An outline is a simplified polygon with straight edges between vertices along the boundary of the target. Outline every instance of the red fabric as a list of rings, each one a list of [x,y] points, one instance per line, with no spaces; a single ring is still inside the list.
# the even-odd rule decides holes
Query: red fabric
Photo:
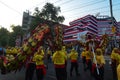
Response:
[[[94,73],[96,66],[97,65],[93,63],[92,68],[92,73]]]
[[[86,64],[89,64],[87,63],[91,60],[90,59],[86,59]]]
[[[86,56],[82,56],[82,59],[86,58],[84,57]]]
[[[77,62],[77,60],[71,60],[71,62]]]
[[[38,65],[37,64],[36,69],[43,69],[43,74],[46,75],[46,69],[44,65]]]
[[[8,61],[5,56],[4,58],[3,56],[4,62],[6,65],[8,62]]]
[[[64,68],[66,66],[64,65],[56,65],[55,63],[55,68]]]

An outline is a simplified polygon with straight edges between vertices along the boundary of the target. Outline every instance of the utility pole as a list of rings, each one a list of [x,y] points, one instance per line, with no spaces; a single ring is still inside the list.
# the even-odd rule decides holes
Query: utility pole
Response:
[[[110,11],[112,24],[111,27],[113,35],[114,33],[113,38],[113,47],[117,47],[116,32],[116,26],[114,24],[113,11],[112,6],[113,8],[112,4],[112,0],[109,0],[110,4]]]
[[[110,4],[110,12],[111,16],[112,26],[114,26],[113,15],[112,3],[112,0],[109,0]]]

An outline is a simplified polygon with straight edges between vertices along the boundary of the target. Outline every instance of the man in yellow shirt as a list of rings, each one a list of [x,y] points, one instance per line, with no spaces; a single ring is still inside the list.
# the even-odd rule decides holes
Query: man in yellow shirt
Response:
[[[120,80],[120,51],[117,47],[116,56],[116,63],[117,61],[116,65],[117,63],[116,68],[117,72],[116,70],[117,74],[117,78],[113,80]],[[113,77],[114,77],[114,76],[113,75]],[[115,75],[115,77],[116,77],[116,76]]]
[[[86,52],[85,54],[86,50],[87,49],[83,49],[82,54],[81,52],[82,63],[83,61],[84,72],[86,68]]]
[[[41,48],[40,47],[35,55],[34,54],[33,61],[35,61],[36,65],[36,70],[37,80],[43,80],[44,78],[45,73],[46,75],[46,71],[44,63],[44,54]]]
[[[78,54],[76,50],[72,49],[69,55],[70,60],[71,62],[70,75],[71,76],[72,76],[72,72],[75,67],[76,74],[77,76],[81,75],[78,73],[78,63],[77,58],[78,60]]]
[[[103,55],[101,54],[103,54],[101,49],[99,47],[97,50],[96,48],[95,54],[95,58],[93,59],[93,63],[92,70],[95,80],[104,80],[104,68],[105,60]],[[96,60],[95,61],[95,59],[96,59]]]
[[[34,70],[35,72],[35,66],[36,66],[33,60],[33,56],[29,56],[26,63],[26,69],[25,76],[25,80],[33,80]]]
[[[117,80],[117,74],[116,70],[118,61],[117,57],[118,59],[118,48],[113,48],[111,55],[111,66],[113,74],[113,79],[116,80]]]
[[[61,48],[56,49],[58,50],[53,54],[52,60],[54,64],[55,68],[56,76],[57,80],[67,80],[67,78],[65,66],[65,62],[67,58],[65,54],[61,51]]]
[[[88,70],[90,70],[90,74],[92,75],[92,61],[93,53],[91,51],[87,50],[85,51],[86,57],[86,63],[87,67],[86,67],[85,71]]]

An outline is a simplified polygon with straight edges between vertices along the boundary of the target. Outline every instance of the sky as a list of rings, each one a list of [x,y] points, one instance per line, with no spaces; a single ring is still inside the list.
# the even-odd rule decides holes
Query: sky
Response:
[[[96,16],[96,14],[102,15],[106,15],[111,16],[110,13],[110,7],[109,0],[0,0],[0,27],[4,27],[8,29],[9,31],[11,30],[10,27],[12,24],[17,25],[22,25],[22,21],[23,13],[24,11],[29,10],[31,12],[31,16],[33,14],[35,7],[39,7],[40,11],[42,9],[45,4],[45,3],[49,2],[54,4],[55,6],[59,6],[61,9],[61,13],[58,15],[63,15],[65,18],[65,20],[63,24],[69,25],[69,21],[70,22],[74,20],[85,16],[89,14],[92,15]],[[117,21],[120,21],[120,0],[112,0],[113,10],[113,15]]]

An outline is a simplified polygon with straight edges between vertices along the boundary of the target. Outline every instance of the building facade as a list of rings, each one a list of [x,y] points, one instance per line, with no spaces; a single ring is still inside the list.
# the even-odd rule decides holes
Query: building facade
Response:
[[[64,29],[64,40],[62,41],[67,42],[71,42],[73,40],[74,41],[79,40],[83,40],[87,37],[85,36],[91,36],[92,38],[92,34],[93,35],[97,36],[98,33],[97,20],[94,16],[90,15],[87,15],[87,16],[80,18],[69,23],[71,25],[67,27]]]
[[[112,31],[112,26],[113,28],[112,24],[111,17],[105,16],[107,17],[103,16],[100,16],[102,17],[98,16],[96,17],[92,15],[87,15],[83,17],[70,22],[69,24],[71,25],[67,27],[64,29],[64,40],[62,41],[67,42],[69,42],[77,40],[82,40],[84,35],[84,38],[88,38],[88,36],[94,37],[94,35],[97,39],[101,39],[101,36],[105,34],[108,34],[108,36],[113,36],[115,34],[118,38],[120,35],[119,36],[120,31],[119,25],[118,25],[116,20],[115,19],[116,18],[112,18],[114,19],[114,23],[113,22],[115,29],[116,27],[115,31],[116,30],[114,34]]]

